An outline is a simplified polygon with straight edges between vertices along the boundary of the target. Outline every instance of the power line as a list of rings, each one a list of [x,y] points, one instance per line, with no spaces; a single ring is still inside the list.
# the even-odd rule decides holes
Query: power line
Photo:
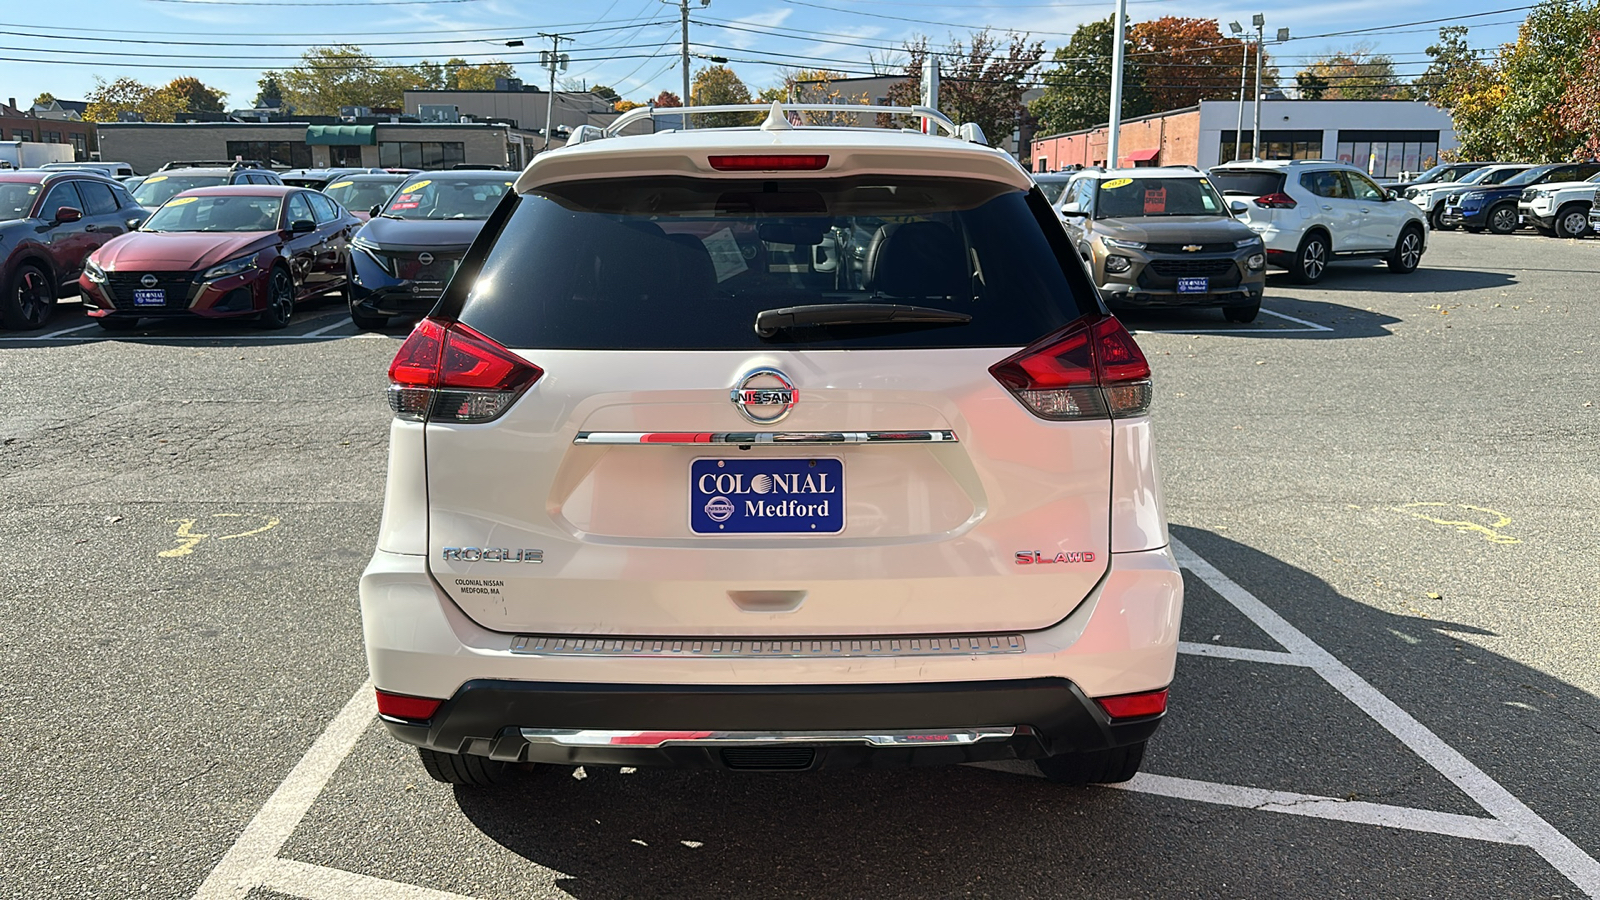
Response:
[[[215,47],[216,41],[191,41],[97,37],[80,35],[59,35],[34,31],[0,30],[0,34],[49,40],[145,45]],[[252,46],[304,48],[335,46],[386,47],[437,45],[457,45],[478,42],[485,39],[463,39],[457,38],[420,41],[403,41],[354,44],[334,44],[310,42],[252,42]],[[597,33],[636,29],[676,23],[668,19],[633,25],[619,26],[562,32],[568,34]],[[509,39],[527,38],[527,34],[520,35],[507,33],[503,36]]]
[[[151,2],[208,6],[308,7],[344,6],[348,7],[371,6],[424,6],[486,2],[486,0],[315,0],[315,2],[282,2],[282,0],[151,0]]]

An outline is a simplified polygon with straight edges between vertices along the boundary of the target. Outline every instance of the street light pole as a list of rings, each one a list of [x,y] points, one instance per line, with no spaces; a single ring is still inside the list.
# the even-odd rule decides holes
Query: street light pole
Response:
[[[1122,100],[1125,60],[1125,39],[1127,8],[1127,0],[1118,0],[1117,4],[1114,23],[1113,66],[1109,115],[1109,128],[1106,163],[1108,168],[1115,168],[1118,164],[1120,129],[1122,118]]]
[[[1238,97],[1235,142],[1235,153],[1233,160],[1237,161],[1243,159],[1242,146],[1242,128],[1249,55],[1249,41],[1245,38],[1242,26],[1237,22],[1230,22],[1229,27],[1233,35],[1241,40],[1242,55],[1241,62],[1241,76]]]
[[[1253,125],[1252,159],[1258,162],[1261,158],[1260,139],[1261,122],[1260,117],[1261,87],[1264,33],[1264,14],[1256,13],[1251,20],[1257,31],[1256,44],[1256,68]]]

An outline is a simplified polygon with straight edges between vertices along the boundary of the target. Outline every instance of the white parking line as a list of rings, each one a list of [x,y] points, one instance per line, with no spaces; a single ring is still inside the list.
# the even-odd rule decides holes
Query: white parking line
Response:
[[[1174,538],[1171,544],[1180,567],[1188,568],[1294,656],[1302,658],[1332,686],[1518,836],[1518,842],[1530,847],[1590,897],[1600,897],[1600,864],[1438,736],[1252,594]]]
[[[1171,541],[1176,560],[1243,613],[1286,650],[1272,651],[1184,642],[1178,648],[1186,654],[1310,668],[1463,791],[1493,817],[1486,818],[1142,773],[1116,789],[1185,800],[1530,847],[1590,897],[1600,897],[1600,865],[1493,779],[1260,600],[1177,540]],[[277,855],[377,714],[371,682],[361,686],[275,791],[201,885],[195,900],[242,900],[257,886],[308,900],[348,900],[359,897],[381,900],[474,900],[461,895],[282,858]]]
[[[42,340],[47,340],[91,328],[98,327],[97,323],[91,321],[90,323],[54,332],[31,339]]]

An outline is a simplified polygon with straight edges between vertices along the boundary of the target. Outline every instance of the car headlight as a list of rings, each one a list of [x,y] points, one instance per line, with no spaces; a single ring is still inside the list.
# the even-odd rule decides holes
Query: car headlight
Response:
[[[92,258],[85,261],[84,270],[85,274],[91,282],[98,284],[104,284],[107,280],[107,276],[105,270]]]
[[[1260,269],[1265,267],[1266,261],[1264,254],[1258,253],[1251,256],[1247,259],[1247,267],[1252,270]]]
[[[1236,249],[1243,249],[1261,245],[1261,239],[1256,236],[1235,241],[1234,245]]]
[[[1406,188],[1402,196],[1407,199],[1411,199],[1417,197],[1421,192],[1415,188]]]
[[[1105,269],[1108,273],[1115,274],[1127,273],[1131,268],[1131,260],[1125,257],[1112,255],[1106,258],[1105,263]]]
[[[389,257],[380,251],[379,245],[367,239],[358,236],[349,243],[351,247],[360,251],[374,262],[387,274],[396,277],[396,270]]]
[[[1131,241],[1108,238],[1103,238],[1104,243],[1109,247],[1134,250],[1143,250],[1147,245],[1143,242]]]
[[[255,267],[255,258],[256,254],[252,254],[224,262],[206,270],[203,274],[202,279],[207,281],[216,280],[242,273]]]

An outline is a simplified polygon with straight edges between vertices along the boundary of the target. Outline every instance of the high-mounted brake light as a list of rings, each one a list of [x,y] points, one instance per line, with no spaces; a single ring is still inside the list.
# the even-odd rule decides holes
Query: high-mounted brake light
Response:
[[[1255,198],[1254,202],[1260,207],[1274,209],[1295,209],[1298,203],[1289,195],[1282,192],[1275,192]]]
[[[1150,716],[1162,713],[1167,709],[1168,689],[1156,691],[1097,698],[1096,701],[1112,719],[1121,719]]]
[[[442,704],[443,700],[388,693],[382,690],[376,690],[376,700],[379,714],[384,717],[414,721],[425,721],[431,718]]]
[[[1091,315],[1075,321],[991,367],[990,372],[1038,417],[1058,421],[1139,416],[1147,412],[1151,401],[1150,366],[1132,337],[1117,319],[1111,316]]]
[[[530,386],[544,374],[541,369],[525,361],[491,339],[460,323],[444,323],[430,318],[422,320],[403,343],[390,367],[389,403],[397,416],[408,419],[480,423],[496,419]]]
[[[826,167],[830,158],[827,154],[791,155],[713,155],[708,158],[711,167],[719,171],[816,171]]]

